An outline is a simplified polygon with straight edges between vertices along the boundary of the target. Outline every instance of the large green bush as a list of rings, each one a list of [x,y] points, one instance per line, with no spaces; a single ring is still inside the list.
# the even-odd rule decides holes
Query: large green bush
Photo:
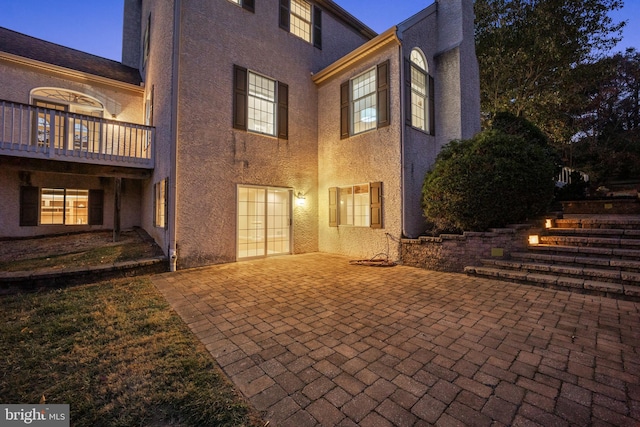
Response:
[[[469,140],[453,141],[442,149],[434,166],[425,178],[423,189],[423,206],[426,219],[438,230],[459,230],[481,231],[523,221],[541,214],[547,209],[554,196],[554,178],[557,169],[554,155],[542,133],[535,132],[525,120],[521,127],[517,122],[523,120],[512,117],[501,121],[492,129],[486,130]]]

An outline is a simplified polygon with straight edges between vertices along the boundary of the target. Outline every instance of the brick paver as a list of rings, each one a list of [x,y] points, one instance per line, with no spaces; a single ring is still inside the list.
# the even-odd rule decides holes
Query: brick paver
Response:
[[[349,265],[347,257],[325,254],[307,254],[208,267],[153,276],[154,283],[214,357],[234,384],[273,426],[325,426],[528,425],[615,425],[640,426],[640,303],[629,302],[408,267],[378,268]]]

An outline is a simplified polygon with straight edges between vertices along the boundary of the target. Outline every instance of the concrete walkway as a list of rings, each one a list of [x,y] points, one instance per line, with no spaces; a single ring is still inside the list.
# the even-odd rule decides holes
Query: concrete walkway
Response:
[[[596,297],[407,267],[378,268],[349,265],[347,257],[324,254],[309,254],[222,265],[153,276],[153,281],[242,392],[273,426],[396,426],[585,425],[640,426],[640,303]]]

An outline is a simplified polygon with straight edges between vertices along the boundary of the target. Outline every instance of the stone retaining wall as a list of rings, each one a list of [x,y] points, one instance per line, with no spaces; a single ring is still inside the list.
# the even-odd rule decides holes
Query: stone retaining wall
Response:
[[[430,237],[424,236],[417,239],[401,239],[401,251],[402,261],[404,265],[432,270],[448,272],[463,272],[465,266],[478,266],[482,258],[508,258],[511,252],[526,250],[529,234],[539,234],[541,230],[530,225],[518,225],[503,229],[493,229],[488,232],[466,232],[461,235],[444,234],[436,237]]]

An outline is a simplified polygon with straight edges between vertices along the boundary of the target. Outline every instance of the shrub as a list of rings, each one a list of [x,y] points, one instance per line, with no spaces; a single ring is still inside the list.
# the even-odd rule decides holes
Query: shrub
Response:
[[[423,187],[423,208],[426,219],[438,230],[463,230],[480,231],[526,220],[545,212],[554,196],[555,158],[545,139],[534,138],[530,141],[515,131],[511,135],[495,128],[481,132],[470,140],[452,141],[440,153],[432,170],[426,175]]]

